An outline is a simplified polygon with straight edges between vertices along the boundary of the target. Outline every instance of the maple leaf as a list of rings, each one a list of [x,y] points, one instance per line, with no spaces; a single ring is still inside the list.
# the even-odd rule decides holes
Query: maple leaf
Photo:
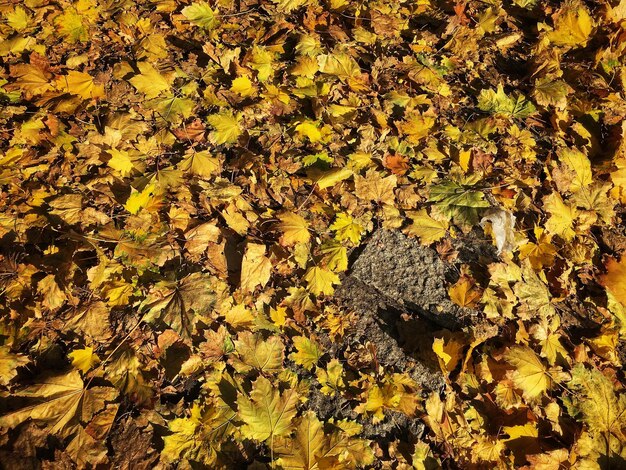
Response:
[[[463,355],[463,350],[465,347],[465,342],[461,340],[461,339],[450,334],[444,334],[443,338],[434,338],[432,349],[437,356],[441,369],[444,374],[448,374],[456,368]]]
[[[545,283],[530,266],[528,262],[525,262],[522,267],[523,281],[515,283],[514,291],[525,309],[520,309],[520,316],[531,317],[539,315],[545,319],[548,319],[553,316],[555,312],[555,308],[552,303],[550,291]]]
[[[480,299],[482,293],[479,288],[476,288],[476,282],[471,278],[465,275],[460,277],[456,283],[448,289],[448,293],[452,301],[456,304],[462,307],[467,307],[471,308],[475,306]]]
[[[186,156],[179,164],[179,168],[183,170],[204,178],[208,178],[219,173],[221,168],[220,161],[218,157],[210,154],[209,151],[197,151]]]
[[[489,202],[484,199],[484,194],[480,191],[474,189],[470,186],[465,186],[453,181],[446,181],[430,187],[430,195],[429,200],[436,203],[443,213],[454,218],[457,222],[470,225],[477,224],[479,211],[490,206]]]
[[[499,84],[496,91],[489,89],[485,89],[481,90],[478,100],[478,106],[480,110],[495,114],[499,114],[515,118],[524,118],[534,113],[536,109],[533,104],[521,95],[519,95],[514,98],[507,96],[504,91],[503,86]]]
[[[249,77],[244,75],[233,80],[230,90],[238,94],[243,97],[248,97],[254,94],[256,90],[251,81]]]
[[[309,226],[308,222],[301,216],[293,212],[286,212],[278,215],[278,219],[280,220],[279,229],[282,233],[280,240],[281,244],[285,246],[292,246],[299,243],[308,243],[310,239]]]
[[[263,441],[288,434],[291,430],[293,418],[296,414],[296,405],[298,401],[298,395],[295,389],[287,389],[281,394],[266,377],[260,376],[252,383],[252,391],[248,394],[242,394],[237,398],[238,416],[244,423],[240,430],[246,438]]]
[[[14,81],[12,85],[13,88],[17,88],[26,92],[39,94],[43,93],[52,87],[50,80],[52,78],[52,74],[38,64],[17,64],[10,67],[10,76],[14,78]],[[11,89],[11,87],[7,85],[7,89]]]
[[[182,15],[191,22],[207,30],[213,29],[218,24],[215,16],[216,11],[213,10],[207,2],[194,2],[181,10]]]
[[[593,452],[603,457],[597,460],[604,461],[608,460],[612,454],[619,454],[623,449],[623,444],[626,439],[626,396],[622,393],[617,394],[610,380],[597,369],[588,370],[583,364],[577,364],[571,371],[572,378],[568,385],[577,393],[572,396],[571,403],[575,412],[579,413],[588,430],[589,447]]]
[[[164,462],[169,463],[179,462],[180,458],[199,463],[205,466],[213,466],[216,461],[221,444],[233,429],[232,421],[237,413],[221,400],[215,400],[217,403],[210,402],[205,404],[204,409],[197,403],[193,405],[189,417],[172,419],[168,424],[170,435],[164,436],[164,445],[161,455]]]
[[[25,9],[18,5],[11,11],[6,12],[4,15],[6,19],[8,25],[16,31],[20,32],[28,27],[32,18],[32,17]]]
[[[348,266],[348,262],[347,249],[338,242],[332,240],[323,244],[320,248],[320,252],[324,255],[323,259],[324,265],[334,272],[341,272],[347,270]]]
[[[195,325],[199,318],[211,312],[216,301],[222,285],[217,279],[202,273],[193,273],[178,281],[161,281],[153,287],[139,307],[141,312],[145,312],[143,321],[151,323],[163,322],[174,330],[183,338],[189,340],[195,331]]]
[[[69,71],[67,75],[57,78],[57,87],[67,92],[80,97],[85,100],[103,98],[105,94],[103,85],[94,83],[93,79],[88,73],[73,71]]]
[[[525,397],[532,401],[535,401],[551,388],[553,383],[548,371],[532,349],[525,346],[513,346],[505,355],[505,359],[516,368],[513,375],[513,382],[523,393]]]
[[[54,274],[51,274],[39,281],[37,289],[44,297],[42,303],[47,309],[54,311],[61,307],[67,299],[65,292],[57,285]]]
[[[330,228],[332,230],[336,231],[336,236],[338,240],[350,240],[354,245],[358,245],[361,239],[362,234],[364,231],[364,227],[357,222],[347,213],[339,213]]]
[[[360,198],[367,201],[373,201],[377,203],[393,205],[395,200],[394,190],[397,184],[397,178],[394,174],[383,178],[375,169],[369,169],[364,177],[355,174],[355,183],[356,195]]]
[[[395,123],[401,133],[407,136],[407,140],[412,144],[417,144],[424,138],[428,136],[430,131],[435,123],[434,117],[424,115],[417,113],[412,113],[406,120]]]
[[[567,96],[574,91],[565,81],[559,80],[554,80],[550,78],[542,78],[537,81],[533,90],[533,97],[538,104],[542,106],[553,106],[559,109],[564,109],[567,105]]]
[[[297,364],[310,371],[317,363],[323,353],[320,345],[312,339],[302,336],[298,336],[293,338],[294,345],[297,351],[290,354],[289,357],[291,359]]]
[[[117,172],[122,178],[129,176],[133,172],[134,168],[134,164],[128,152],[124,150],[111,149],[107,151],[111,156],[107,163],[107,165]]]
[[[550,213],[550,218],[546,221],[545,226],[546,230],[553,234],[558,235],[566,241],[572,241],[576,234],[574,227],[574,223],[579,214],[577,209],[565,203],[560,194],[554,192],[549,195],[544,197],[544,209]]]
[[[54,22],[60,35],[71,43],[88,41],[89,37],[88,28],[83,21],[83,16],[75,8],[71,7],[66,9],[63,13],[55,18]]]
[[[429,245],[434,242],[438,241],[446,235],[449,224],[447,221],[441,221],[433,219],[428,213],[426,209],[421,209],[420,211],[408,213],[407,214],[411,219],[413,223],[404,229],[404,233],[410,236],[414,236],[418,237],[423,245]]]
[[[125,343],[121,348],[116,351],[113,359],[104,367],[105,376],[118,390],[127,395],[137,404],[148,404],[152,398],[153,392],[152,387],[145,381],[142,370],[142,365],[134,351]]]
[[[208,116],[207,121],[215,130],[211,133],[211,137],[214,143],[218,145],[225,144],[231,144],[236,143],[242,132],[239,124],[240,118],[239,116],[234,116],[231,114],[223,113]]]
[[[238,339],[234,344],[239,361],[233,361],[234,367],[241,372],[247,372],[253,369],[264,372],[275,372],[283,369],[284,349],[284,345],[278,336],[271,336],[265,340],[260,334],[254,334],[248,331],[244,331],[239,334]]]
[[[286,441],[280,446],[278,446],[276,451],[279,456],[277,462],[282,468],[289,469],[296,469],[311,470],[318,467],[318,463],[327,455],[330,449],[330,444],[324,433],[321,423],[312,411],[308,411],[301,417],[297,420],[295,436],[292,440]]]
[[[83,382],[78,371],[72,371],[61,375],[43,375],[27,388],[18,391],[13,395],[23,397],[33,403],[22,408],[8,413],[0,417],[0,427],[9,428],[14,428],[28,419],[45,424],[51,434],[70,435],[78,425],[88,423],[96,413],[104,407],[106,402],[113,401],[117,395],[116,390],[110,387],[95,387],[85,390]]]
[[[332,397],[341,389],[346,386],[343,380],[344,369],[342,364],[337,359],[333,359],[328,362],[326,369],[321,368],[317,368],[316,372],[317,378],[321,386],[321,392]]]
[[[560,46],[567,46],[572,47],[576,46],[581,47],[585,46],[594,26],[593,21],[587,9],[581,2],[574,1],[565,3],[563,7],[553,16],[555,17],[554,24],[555,26],[554,31],[549,32],[547,36],[551,43]]]
[[[170,89],[170,85],[167,79],[156,69],[148,62],[140,62],[136,65],[140,72],[140,74],[134,76],[129,81],[138,91],[144,94],[146,98],[151,99]]]
[[[591,166],[591,163],[586,155],[579,151],[574,149],[561,148],[557,152],[560,162],[567,167],[574,173],[567,185],[568,190],[572,192],[577,192],[584,188],[588,187],[593,181]]]
[[[358,78],[361,74],[361,70],[356,60],[349,55],[344,53],[335,53],[337,54],[319,55],[318,58],[319,70],[323,73],[336,76],[343,80],[347,80],[351,78]]]
[[[123,207],[132,214],[136,214],[154,201],[160,192],[155,183],[147,184],[142,191],[137,191],[134,187]]]
[[[72,365],[84,373],[88,372],[92,367],[100,362],[99,357],[93,352],[93,348],[87,347],[83,349],[77,349],[68,354],[72,362]]]
[[[333,285],[341,283],[339,277],[333,272],[317,266],[308,269],[303,278],[307,283],[308,289],[315,295],[325,294],[326,295],[332,295],[334,291]]]
[[[241,289],[245,292],[251,292],[258,286],[264,287],[271,277],[272,265],[270,261],[265,255],[266,248],[265,245],[260,244],[248,243],[246,249],[242,262],[241,273]]]

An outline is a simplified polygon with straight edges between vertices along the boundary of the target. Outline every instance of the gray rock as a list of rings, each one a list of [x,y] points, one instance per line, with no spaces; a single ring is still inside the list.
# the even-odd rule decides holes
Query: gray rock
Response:
[[[432,342],[436,331],[443,328],[458,330],[471,323],[478,313],[458,306],[449,299],[446,284],[458,280],[458,271],[455,265],[443,262],[435,251],[406,236],[399,231],[379,230],[370,239],[351,265],[349,272],[336,292],[337,297],[348,309],[357,313],[359,320],[345,340],[349,344],[365,344],[369,342],[374,345],[379,363],[385,367],[408,373],[419,384],[426,390],[437,390],[445,383],[432,349]],[[478,241],[470,244],[469,256],[464,256],[463,262],[476,261],[485,250]]]
[[[435,250],[421,245],[418,240],[406,236],[399,231],[379,230],[371,238],[352,266],[349,276],[357,279],[369,288],[374,290],[383,302],[400,310],[415,313],[420,317],[444,328],[457,329],[467,325],[475,311],[459,307],[450,300],[447,292],[446,281],[453,282],[459,277],[454,265],[443,263]]]

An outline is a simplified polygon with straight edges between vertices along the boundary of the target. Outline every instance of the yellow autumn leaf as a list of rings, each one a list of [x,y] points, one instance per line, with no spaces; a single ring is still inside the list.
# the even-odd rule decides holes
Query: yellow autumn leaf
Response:
[[[295,389],[288,389],[281,393],[278,388],[277,384],[273,384],[265,377],[259,376],[252,385],[251,393],[239,395],[237,401],[239,417],[244,424],[240,429],[244,437],[260,441],[264,441],[273,437],[283,436],[290,433],[292,422],[296,414],[296,404],[298,400],[298,395]]]
[[[5,18],[8,25],[16,31],[21,31],[27,28],[32,18],[32,16],[22,7],[18,5],[12,11],[8,11],[3,15]]]
[[[336,232],[337,239],[341,241],[346,240],[350,240],[354,245],[358,245],[361,239],[362,234],[364,231],[364,227],[358,223],[347,213],[339,213],[334,222],[329,228]]]
[[[371,201],[384,204],[393,205],[395,200],[394,190],[397,185],[397,177],[394,175],[384,177],[374,169],[369,169],[364,177],[355,175],[355,188],[357,197],[367,201]]]
[[[0,416],[0,427],[7,428],[14,428],[28,419],[45,425],[47,433],[67,437],[74,432],[82,419],[89,419],[104,407],[105,401],[113,401],[117,395],[117,391],[111,387],[98,386],[86,389],[78,371],[74,370],[61,375],[46,374],[37,378],[28,388],[14,391],[14,395],[22,397],[23,407]]]
[[[339,182],[350,178],[353,174],[353,170],[343,167],[345,168],[335,168],[321,173],[317,178],[315,182],[321,190],[333,186]]]
[[[83,349],[77,349],[68,354],[71,360],[74,367],[80,370],[84,373],[88,372],[91,368],[100,362],[100,358],[93,352],[93,348],[87,347]]]
[[[448,293],[452,301],[459,306],[471,308],[475,306],[482,296],[482,292],[477,288],[474,280],[466,276],[462,276],[455,284],[448,289]]]
[[[304,279],[307,283],[308,290],[315,295],[325,294],[326,295],[332,295],[334,291],[333,285],[339,284],[341,279],[333,272],[323,268],[316,266],[308,269],[304,276]]]
[[[238,94],[243,97],[247,97],[255,94],[255,88],[252,83],[248,76],[244,75],[233,80],[230,90]]]
[[[239,334],[238,338],[234,343],[235,349],[237,356],[237,360],[233,359],[233,365],[238,372],[248,372],[253,369],[261,372],[268,373],[280,371],[283,367],[284,351],[284,344],[278,336],[269,336],[266,340],[259,334],[255,334],[249,331],[244,331]]]
[[[220,161],[218,157],[212,154],[207,150],[202,151],[197,151],[188,155],[180,162],[179,167],[181,170],[186,171],[203,178],[208,178],[219,173],[220,169]]]
[[[556,152],[560,161],[568,167],[575,175],[569,185],[568,190],[574,192],[575,192],[590,185],[593,181],[593,177],[591,167],[591,163],[588,157],[580,151],[573,149],[569,149],[563,148]]]
[[[315,415],[315,413],[309,410],[301,417],[297,420],[296,431],[292,441],[288,441],[284,443],[280,442],[277,451],[279,456],[278,463],[280,467],[286,469],[294,469],[311,470],[322,467],[318,466],[323,462],[330,450],[336,446],[331,446],[328,438],[325,434],[321,423]]]
[[[301,336],[293,337],[293,342],[297,352],[292,352],[289,356],[294,362],[308,370],[311,370],[318,362],[323,352],[320,345],[315,341],[307,337]]]
[[[215,144],[219,145],[236,143],[242,132],[239,122],[239,117],[226,113],[221,113],[208,116],[206,121],[215,129],[211,134],[211,138]]]
[[[463,350],[465,346],[464,342],[452,335],[448,334],[441,338],[434,338],[432,349],[437,356],[441,370],[444,374],[448,374],[456,368],[463,356]]]
[[[343,378],[344,368],[340,361],[335,358],[329,361],[325,369],[320,367],[316,371],[317,378],[321,386],[320,391],[324,394],[332,397],[342,389],[345,385]]]
[[[42,305],[53,312],[64,304],[67,299],[65,292],[58,285],[53,274],[49,274],[39,281],[37,288],[38,292],[43,295]]]
[[[214,28],[217,23],[215,12],[207,2],[194,2],[181,10],[182,15],[188,20],[194,24],[208,30]]]
[[[534,351],[526,346],[512,346],[504,357],[515,369],[513,373],[513,381],[516,387],[520,389],[528,400],[535,401],[539,398],[552,387],[552,381],[544,365]]]
[[[264,287],[270,279],[272,267],[270,260],[265,256],[266,246],[261,244],[248,243],[242,262],[241,275],[241,289],[245,292],[251,292],[258,286]]]
[[[560,46],[583,47],[586,45],[594,26],[594,22],[587,9],[581,2],[575,1],[573,2],[566,2],[564,5],[555,15],[554,25],[555,25],[554,31],[548,33],[548,38],[552,44]]]
[[[146,186],[142,191],[138,191],[133,188],[131,193],[124,206],[125,209],[132,214],[136,214],[143,208],[149,205],[153,200],[155,196],[156,190],[156,183],[151,183]]]
[[[301,243],[305,244],[309,242],[310,239],[309,226],[308,222],[301,216],[293,212],[286,212],[277,216],[280,221],[279,229],[282,233],[280,240],[280,243],[285,246],[292,246]]]
[[[429,245],[434,242],[438,241],[446,235],[449,225],[449,221],[441,221],[433,219],[428,213],[426,209],[421,209],[421,210],[407,214],[413,222],[403,231],[408,235],[418,237],[422,245]]]
[[[111,149],[107,152],[112,156],[107,163],[107,165],[117,172],[122,178],[129,176],[133,172],[134,166],[129,154],[126,150]]]
[[[67,75],[59,77],[57,80],[57,87],[62,90],[68,93],[79,96],[85,100],[103,98],[105,95],[103,85],[94,83],[92,76],[87,73],[74,71],[69,71]]]
[[[347,270],[348,266],[347,248],[338,241],[332,240],[325,243],[321,246],[320,250],[323,255],[323,264],[334,272],[341,272]]]
[[[417,144],[424,138],[428,136],[435,123],[435,117],[427,116],[417,113],[413,113],[407,117],[404,121],[397,122],[396,125],[401,133],[406,136],[409,143],[413,144]]]
[[[10,67],[11,74],[15,79],[14,85],[19,89],[30,93],[39,94],[44,93],[53,86],[50,82],[51,75],[48,71],[34,65],[20,63]]]
[[[137,90],[145,95],[149,99],[155,98],[165,91],[169,91],[170,85],[166,78],[148,62],[140,62],[136,65],[140,72],[140,74],[134,76],[129,81]]]
[[[278,10],[285,13],[289,13],[307,4],[311,0],[272,0],[273,3],[277,5]]]
[[[321,141],[323,137],[322,131],[318,127],[315,122],[311,121],[306,121],[299,124],[295,127],[295,131],[302,137],[308,138],[310,142],[315,143]]]
[[[12,379],[18,374],[18,367],[24,366],[30,362],[30,360],[27,356],[18,353],[14,354],[9,346],[3,345],[5,346],[0,346],[0,385],[7,386]]]
[[[85,42],[89,40],[88,26],[84,22],[84,16],[73,7],[65,8],[65,11],[54,19],[54,23],[60,36],[66,39],[70,43],[81,42]]]
[[[576,208],[566,204],[559,193],[554,192],[549,195],[544,197],[543,201],[545,210],[550,213],[550,218],[545,222],[545,227],[548,232],[553,234],[558,235],[566,241],[572,241],[576,234],[574,227],[574,222],[578,215],[578,211]]]

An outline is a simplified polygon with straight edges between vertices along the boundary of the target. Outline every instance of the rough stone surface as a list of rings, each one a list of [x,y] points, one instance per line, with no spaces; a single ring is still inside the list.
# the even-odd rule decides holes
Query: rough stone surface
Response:
[[[375,346],[379,363],[388,369],[406,372],[426,390],[436,390],[443,386],[444,382],[437,360],[432,350],[432,340],[436,331],[445,328],[455,330],[468,325],[476,319],[477,312],[457,306],[448,298],[447,285],[458,280],[458,267],[453,264],[443,262],[435,250],[422,246],[417,240],[407,237],[399,231],[379,230],[366,242],[365,247],[356,256],[336,295],[343,304],[358,315],[358,322],[345,340],[349,344],[365,344],[369,342]],[[473,263],[484,257],[494,258],[494,250],[490,241],[478,239],[475,234],[458,241],[459,263]]]
[[[435,250],[421,245],[418,240],[406,236],[399,231],[379,230],[369,241],[352,266],[350,276],[357,279],[377,293],[385,303],[398,309],[415,313],[421,318],[432,322],[444,328],[457,329],[471,322],[472,310],[460,308],[448,298],[446,283],[455,281],[458,277],[458,273],[454,265],[443,263]]]
[[[329,342],[325,346],[331,355],[336,355],[339,350],[356,350],[355,346],[370,344],[375,350],[377,362],[388,371],[407,373],[422,387],[422,393],[425,398],[430,391],[441,390],[446,383],[432,349],[433,339],[438,331],[444,328],[458,330],[476,322],[477,312],[459,307],[448,298],[447,286],[457,280],[459,275],[459,264],[487,264],[496,259],[494,245],[477,231],[454,241],[453,245],[458,255],[455,263],[445,263],[435,251],[406,236],[399,231],[378,230],[359,251],[352,254],[350,269],[335,293],[337,299],[348,309],[356,313],[358,319],[340,343]],[[392,438],[395,434],[419,436],[424,430],[424,426],[419,419],[413,419],[387,410],[385,420],[375,424],[368,420],[363,420],[363,435],[378,439]],[[310,398],[311,408],[323,418],[347,418],[360,420],[341,397],[330,398],[315,392]]]

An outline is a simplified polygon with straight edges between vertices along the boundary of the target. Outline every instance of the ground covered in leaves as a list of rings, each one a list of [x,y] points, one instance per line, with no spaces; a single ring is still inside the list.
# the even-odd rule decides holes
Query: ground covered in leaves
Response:
[[[233,469],[465,468],[626,469],[626,401],[624,372],[626,327],[626,124],[626,1],[440,0],[144,0],[8,0],[0,5],[0,458],[3,468]],[[421,255],[392,261],[398,282],[386,278],[368,241],[389,238]],[[468,258],[463,249],[487,243],[490,249]],[[437,294],[429,304],[422,294],[426,288]],[[414,285],[404,281],[421,272]]]

